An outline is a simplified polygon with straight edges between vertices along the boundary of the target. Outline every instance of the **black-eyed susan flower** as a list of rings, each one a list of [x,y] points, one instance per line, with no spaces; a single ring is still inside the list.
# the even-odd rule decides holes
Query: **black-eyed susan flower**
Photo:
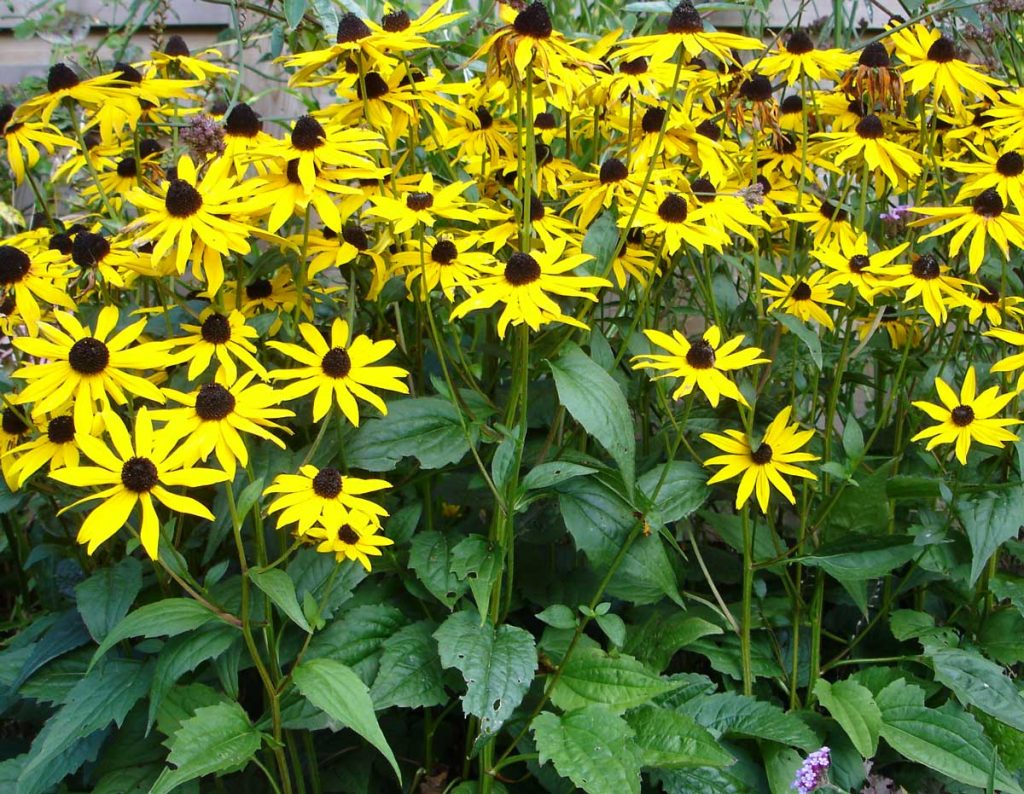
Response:
[[[598,213],[613,206],[631,205],[639,199],[643,189],[644,173],[635,171],[631,172],[621,159],[614,157],[608,157],[595,172],[582,174],[580,180],[563,185],[565,189],[572,197],[564,208],[564,212],[575,211],[575,220],[579,229],[587,229]]]
[[[515,243],[522,228],[518,211],[488,202],[476,211],[481,220],[491,221],[485,228],[475,234],[481,245],[491,245],[493,254],[508,244],[516,248]],[[575,225],[548,208],[540,197],[531,193],[530,204],[531,235],[540,238],[541,247],[547,248],[555,245],[557,241],[564,245],[577,241],[579,234]]]
[[[893,305],[878,308],[875,313],[861,321],[858,326],[858,336],[861,342],[866,344],[870,336],[876,329],[880,328],[885,331],[889,339],[891,347],[896,350],[901,350],[908,345],[915,346],[921,343],[925,330],[923,321],[911,314],[901,314]]]
[[[666,255],[673,255],[685,244],[700,252],[709,246],[720,252],[729,241],[728,235],[718,227],[702,223],[708,212],[702,207],[691,208],[685,195],[656,186],[644,193],[634,219],[634,225],[642,227],[646,233],[663,235],[663,249]],[[618,222],[622,227],[628,222],[632,207],[620,208]]]
[[[410,389],[403,380],[409,373],[400,367],[374,364],[387,356],[396,346],[393,340],[373,341],[365,335],[351,336],[348,322],[336,317],[331,327],[330,344],[313,324],[305,323],[299,324],[299,331],[309,348],[295,344],[273,341],[266,343],[304,366],[271,371],[270,378],[295,381],[280,391],[283,402],[315,392],[313,407],[313,421],[318,421],[328,414],[332,403],[336,403],[346,418],[355,426],[359,426],[359,410],[356,398],[371,404],[383,414],[387,414],[387,405],[371,388],[407,394]]]
[[[267,508],[269,514],[280,512],[277,518],[278,526],[297,524],[296,533],[304,537],[317,523],[336,527],[346,522],[352,513],[358,513],[372,523],[379,525],[380,517],[389,515],[384,508],[363,496],[391,487],[390,483],[382,479],[367,479],[342,474],[338,469],[331,467],[319,469],[311,465],[302,465],[298,474],[280,474],[264,491],[264,495],[279,494]]]
[[[893,65],[890,53],[881,41],[868,43],[860,53],[856,64],[848,70],[840,85],[845,94],[855,100],[866,102],[866,109],[870,112],[878,108],[899,112],[902,110],[904,101],[903,80]]]
[[[478,244],[474,235],[461,235],[443,234],[436,237],[426,236],[421,247],[419,241],[412,241],[407,250],[395,254],[392,259],[397,270],[405,273],[406,287],[411,291],[415,282],[419,282],[419,295],[423,298],[439,286],[449,301],[455,300],[456,289],[460,288],[471,293],[474,289],[474,282],[480,275],[480,267],[491,264],[495,259],[490,253],[471,250]]]
[[[872,173],[881,173],[895,189],[901,191],[922,171],[914,151],[886,137],[885,126],[876,114],[866,114],[851,131],[820,133],[812,137],[822,142],[815,147],[818,157],[832,160],[837,167],[849,160],[864,162]]]
[[[970,323],[976,323],[984,316],[991,326],[1001,326],[1006,319],[1014,320],[1019,323],[1024,319],[1024,298],[1012,295],[1000,295],[998,288],[990,284],[982,284],[976,286],[975,290],[967,294],[965,304],[968,308],[969,312],[968,318]]]
[[[594,258],[587,254],[573,253],[564,256],[566,245],[564,241],[555,241],[544,250],[534,249],[529,253],[517,252],[510,255],[504,265],[480,267],[482,275],[473,284],[474,293],[452,310],[451,319],[458,319],[473,311],[490,308],[499,303],[505,304],[497,325],[499,337],[503,338],[509,325],[525,324],[535,331],[545,324],[552,322],[561,322],[580,327],[587,327],[566,313],[551,296],[577,297],[596,302],[598,297],[586,290],[611,286],[607,280],[597,277],[572,275],[571,270]]]
[[[188,334],[169,341],[170,345],[181,348],[171,356],[171,363],[189,363],[187,377],[193,381],[207,370],[214,358],[224,370],[228,380],[234,382],[237,377],[236,358],[265,379],[269,376],[267,371],[255,356],[257,349],[253,341],[260,338],[255,328],[246,325],[244,315],[234,308],[226,315],[211,308],[200,314],[200,325],[182,324],[182,330]]]
[[[11,456],[10,477],[18,488],[22,487],[25,481],[45,465],[49,464],[50,471],[70,466],[78,466],[80,461],[79,449],[75,438],[76,430],[73,416],[66,414],[59,414],[42,423],[42,432],[34,439],[15,447],[7,454]],[[98,414],[94,418],[94,429],[103,423]],[[95,431],[90,435],[98,435]]]
[[[798,83],[804,75],[816,84],[824,80],[838,81],[841,73],[852,66],[857,56],[839,49],[817,49],[806,31],[799,29],[791,32],[786,38],[785,42],[759,60],[758,65],[759,72],[769,78],[785,73],[785,81],[789,86]]]
[[[224,150],[221,156],[232,163],[235,174],[240,180],[251,167],[258,173],[265,173],[267,167],[257,152],[264,150],[274,142],[273,137],[263,131],[263,120],[247,103],[242,102],[235,105],[227,114],[223,123],[223,136]]]
[[[1012,354],[999,360],[990,368],[990,372],[1014,372],[1024,367],[1024,333],[1008,329],[997,328],[986,332],[985,336],[997,339],[1020,349]],[[1024,373],[1022,373],[1017,384],[1018,391],[1024,391]]]
[[[679,330],[673,330],[671,336],[661,331],[651,329],[643,331],[652,344],[666,351],[666,354],[644,354],[633,357],[633,369],[652,369],[659,372],[654,379],[672,377],[681,378],[680,384],[672,394],[673,399],[678,399],[691,393],[695,387],[705,394],[712,406],[717,407],[720,397],[724,396],[745,405],[747,401],[735,384],[725,373],[762,363],[768,363],[769,359],[761,358],[763,351],[757,347],[739,348],[745,338],[742,334],[733,337],[723,344],[720,329],[716,326],[710,326],[701,337],[691,342]]]
[[[873,304],[874,297],[884,288],[894,275],[890,266],[910,245],[906,242],[888,250],[871,253],[869,249],[868,236],[862,232],[856,239],[844,238],[834,238],[827,244],[812,251],[812,256],[832,271],[831,285],[849,284],[856,288],[857,292],[869,305]]]
[[[73,237],[71,260],[79,267],[82,274],[91,277],[97,272],[109,283],[119,287],[126,286],[126,278],[134,274],[153,274],[150,254],[138,250],[130,236],[123,236],[119,238],[107,238],[101,233],[82,230]]]
[[[618,50],[618,56],[633,59],[645,56],[657,62],[670,61],[681,46],[689,60],[695,58],[706,50],[720,60],[730,64],[737,62],[732,50],[758,51],[764,48],[763,43],[756,39],[736,34],[706,30],[704,22],[699,12],[689,0],[684,0],[673,8],[664,32],[624,40]]]
[[[32,403],[32,416],[39,417],[58,410],[73,401],[75,427],[84,430],[90,428],[95,406],[108,409],[111,397],[119,406],[126,404],[128,394],[164,403],[164,396],[151,381],[127,371],[158,369],[168,348],[166,342],[149,342],[134,344],[141,335],[147,321],[142,319],[114,333],[120,318],[118,308],[106,306],[100,310],[93,332],[85,327],[70,313],[55,310],[54,315],[59,327],[39,323],[39,338],[16,338],[13,342],[16,348],[45,362],[34,364],[24,364],[11,375],[28,383],[17,399],[20,404]]]
[[[30,253],[14,245],[0,245],[0,294],[13,297],[15,307],[25,323],[31,335],[35,336],[42,313],[39,301],[72,310],[75,305],[65,290],[67,279],[66,259],[56,250],[46,250],[30,249]]]
[[[834,323],[824,307],[842,305],[842,301],[834,299],[831,278],[826,270],[818,270],[803,278],[782,273],[778,278],[762,272],[762,277],[772,286],[763,288],[763,294],[774,299],[767,307],[766,312],[781,311],[794,316],[804,322],[815,321],[829,329],[834,331]]]
[[[916,258],[910,265],[892,265],[893,279],[888,285],[889,289],[903,289],[903,303],[909,303],[919,298],[925,310],[937,325],[945,322],[951,307],[964,305],[967,301],[964,289],[967,282],[949,274],[949,266],[942,265],[934,255],[926,254]]]
[[[752,211],[746,200],[740,196],[738,188],[725,186],[718,187],[709,179],[700,177],[690,182],[690,189],[699,206],[702,210],[702,216],[707,226],[719,229],[723,233],[734,233],[754,244],[755,240],[751,230],[763,229],[768,230],[769,226],[765,221]]]
[[[976,376],[974,367],[970,366],[967,371],[959,395],[940,377],[935,378],[935,387],[942,405],[921,401],[913,401],[913,405],[923,411],[932,419],[941,423],[921,430],[911,440],[930,439],[925,449],[930,450],[940,444],[948,443],[955,444],[955,456],[962,465],[966,465],[968,453],[972,442],[995,447],[1002,447],[1005,443],[1018,440],[1018,436],[1005,428],[1021,423],[1020,419],[995,417],[1016,396],[1015,392],[1000,394],[998,386],[991,387],[980,394],[976,394]]]
[[[219,470],[193,467],[169,460],[174,440],[154,430],[147,408],[143,407],[136,413],[134,443],[122,419],[112,411],[103,411],[103,423],[114,448],[86,432],[76,433],[76,441],[80,449],[96,466],[67,466],[50,472],[50,477],[62,483],[79,487],[106,486],[102,491],[77,501],[60,512],[91,501],[103,500],[85,519],[78,533],[77,540],[86,545],[90,555],[129,521],[132,512],[137,504],[141,509],[140,540],[150,559],[157,559],[161,527],[153,503],[154,498],[174,513],[184,513],[212,521],[214,517],[209,509],[195,499],[169,491],[168,486],[202,487],[227,480],[229,475]]]
[[[965,92],[969,102],[982,97],[994,102],[998,97],[994,87],[1004,85],[1002,81],[983,73],[979,67],[958,58],[956,44],[937,29],[918,24],[891,31],[888,38],[895,46],[895,54],[908,66],[901,75],[910,93],[917,95],[930,95],[934,103],[959,111],[963,108]]]
[[[483,106],[477,106],[471,116],[460,115],[454,119],[455,125],[441,131],[440,140],[441,146],[445,149],[458,147],[457,158],[475,172],[476,168],[483,172],[488,161],[492,163],[507,158],[515,157],[515,137],[516,127],[506,118],[494,115],[491,110]]]
[[[22,411],[9,403],[0,413],[0,469],[8,487],[12,492],[20,487],[16,469],[17,459],[14,453],[25,441],[31,429],[31,425]],[[4,395],[4,402],[10,401],[14,395]]]
[[[799,221],[807,226],[816,244],[820,246],[827,245],[835,238],[856,239],[856,233],[849,219],[849,215],[845,209],[825,199],[817,199],[812,202],[810,207],[786,214],[785,218]]]
[[[367,571],[371,570],[370,557],[382,557],[381,549],[394,544],[393,540],[381,534],[379,523],[373,518],[357,511],[351,511],[342,523],[326,522],[322,525],[313,526],[308,532],[308,538],[319,543],[315,549],[319,552],[335,554],[336,561],[358,561]]]
[[[298,173],[299,159],[293,159],[282,167],[275,165],[261,178],[263,183],[260,189],[263,194],[274,199],[267,221],[267,230],[275,233],[293,216],[303,217],[310,208],[314,208],[324,226],[336,232],[340,230],[342,223],[365,201],[361,189],[346,185],[335,179],[331,173],[317,169],[311,190],[307,190],[300,180]]]
[[[938,220],[945,221],[941,226],[924,235],[919,239],[924,240],[956,230],[949,240],[949,256],[956,256],[970,236],[968,260],[971,273],[976,273],[980,267],[985,255],[987,239],[992,238],[1005,258],[1009,260],[1011,243],[1017,249],[1024,248],[1024,216],[1006,211],[1004,202],[995,188],[989,188],[975,196],[970,207],[913,207],[912,211],[929,217],[914,221],[909,225],[918,226]]]
[[[61,134],[56,126],[46,123],[12,120],[15,109],[12,104],[2,104],[0,108],[0,135],[6,148],[7,160],[18,184],[24,180],[26,170],[33,168],[39,161],[40,157],[39,146],[52,155],[58,147],[76,148],[78,143]]]
[[[621,290],[625,288],[630,278],[634,279],[642,286],[646,287],[652,277],[661,273],[658,257],[649,247],[642,229],[637,228],[629,230],[625,240],[612,261],[612,273],[616,286]]]
[[[1018,213],[1024,211],[1024,156],[1016,150],[1010,150],[1000,153],[996,150],[986,151],[980,150],[969,142],[965,142],[966,146],[976,158],[974,162],[965,162],[962,158],[950,159],[945,162],[946,166],[959,173],[968,174],[959,191],[955,200],[959,202],[977,195],[988,189],[995,189],[1006,206],[1012,205]]]
[[[96,108],[109,103],[121,106],[128,113],[138,109],[138,102],[126,89],[118,71],[82,80],[68,64],[61,62],[53,65],[47,74],[47,92],[28,100],[15,109],[14,122],[38,119],[48,125],[54,110],[67,99],[86,108]]]
[[[205,384],[189,394],[165,388],[164,393],[182,407],[153,411],[152,418],[167,422],[161,432],[181,443],[174,455],[179,456],[188,464],[206,460],[214,453],[218,463],[233,479],[237,465],[247,466],[249,458],[244,433],[269,441],[284,450],[284,442],[271,431],[290,432],[273,420],[295,416],[292,411],[279,407],[281,396],[267,384],[252,383],[257,373],[249,371],[232,382],[221,369],[214,382]]]
[[[234,73],[235,70],[212,63],[207,59],[211,56],[222,58],[221,52],[214,48],[208,48],[193,55],[184,39],[179,35],[172,35],[167,40],[162,51],[152,51],[149,62],[143,65],[160,75],[179,77],[186,73],[202,83],[209,79]]]
[[[395,234],[400,234],[414,228],[417,223],[421,223],[426,227],[433,227],[438,218],[476,222],[478,215],[461,195],[471,186],[471,182],[454,182],[437,190],[432,173],[426,172],[413,189],[402,193],[399,198],[378,194],[370,196],[373,206],[365,211],[367,215],[385,219],[393,224]]]
[[[705,460],[703,465],[723,467],[708,480],[709,485],[742,475],[737,491],[735,502],[736,509],[742,508],[753,493],[762,511],[767,514],[771,489],[777,489],[792,505],[796,498],[782,474],[817,480],[814,473],[796,464],[818,460],[818,456],[797,450],[806,445],[814,435],[814,430],[800,430],[797,423],[789,424],[792,408],[788,405],[772,420],[756,449],[742,431],[728,430],[724,434],[704,433],[700,437],[725,453]]]

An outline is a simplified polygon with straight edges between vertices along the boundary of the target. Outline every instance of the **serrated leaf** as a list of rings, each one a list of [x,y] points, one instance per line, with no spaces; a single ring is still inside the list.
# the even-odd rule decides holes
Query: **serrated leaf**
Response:
[[[460,461],[469,450],[469,443],[463,430],[458,412],[448,400],[435,397],[423,397],[389,402],[387,416],[366,420],[346,447],[346,457],[350,466],[376,472],[392,470],[403,457],[415,457],[424,469],[435,469]]]
[[[173,636],[194,630],[216,619],[216,615],[197,601],[187,598],[169,598],[144,606],[127,615],[108,633],[93,657],[92,664],[96,663],[108,650],[121,640],[134,637],[146,637]]]
[[[307,651],[305,658],[329,657],[352,668],[368,686],[377,676],[383,644],[408,623],[408,619],[396,607],[380,604],[368,604],[350,610],[313,638]]]
[[[978,497],[964,498],[957,502],[956,509],[968,538],[972,551],[970,586],[974,586],[991,557],[1003,542],[1018,535],[1024,515],[1024,486],[1018,486]]]
[[[537,655],[533,637],[523,629],[508,625],[496,627],[489,623],[482,625],[477,615],[464,611],[449,616],[433,635],[438,644],[441,663],[446,667],[459,669],[467,685],[467,692],[462,701],[464,713],[479,717],[481,731],[488,734],[496,732],[520,703],[528,690],[537,666]]]
[[[611,656],[598,648],[579,648],[563,663],[560,676],[551,693],[551,702],[562,709],[569,710],[597,703],[619,712],[644,703],[658,696],[676,689],[680,684],[661,677],[651,671],[633,657],[626,655]]]
[[[394,706],[409,708],[423,708],[443,704],[448,700],[444,689],[442,667],[432,635],[437,626],[429,621],[421,621],[405,627],[384,642],[378,673],[371,689],[371,696],[377,709],[382,709]]]
[[[951,690],[962,704],[977,708],[1011,727],[1024,731],[1024,698],[1016,686],[1004,673],[1000,666],[973,652],[951,648],[943,648],[928,653],[935,671],[935,679]]]
[[[320,658],[302,662],[294,669],[293,679],[297,688],[311,703],[361,736],[382,754],[388,761],[401,783],[401,775],[396,759],[381,730],[374,713],[374,705],[367,688],[353,670],[332,659]]]
[[[587,476],[596,472],[594,468],[580,464],[566,461],[552,461],[540,464],[532,469],[524,476],[520,485],[523,491],[546,489],[579,476]]]
[[[813,692],[821,704],[844,730],[859,753],[865,758],[872,758],[876,754],[882,720],[881,713],[870,691],[865,687],[850,679],[842,680],[832,684],[820,678],[815,684]]]
[[[72,609],[58,615],[52,624],[38,641],[33,644],[17,675],[9,686],[10,693],[15,692],[37,671],[45,665],[68,652],[89,642],[90,635],[79,613]]]
[[[170,639],[161,649],[157,660],[150,697],[149,712],[149,726],[155,722],[160,705],[167,692],[184,674],[193,670],[203,662],[217,657],[241,637],[241,633],[234,627],[221,623],[203,627],[199,630]]]
[[[721,743],[704,728],[683,712],[646,705],[627,712],[625,719],[635,733],[635,742],[639,749],[643,766],[662,769],[730,765],[735,759],[721,747]]]
[[[461,540],[451,551],[451,572],[468,584],[482,621],[486,617],[490,602],[491,591],[501,569],[501,555],[499,549],[481,535],[471,535]]]
[[[206,775],[240,767],[255,755],[262,742],[262,734],[251,725],[245,712],[239,704],[232,702],[198,708],[192,717],[184,721],[169,742],[168,762],[174,765],[174,769],[164,769],[149,794],[167,794],[182,784]]]
[[[652,504],[648,518],[652,524],[663,525],[680,520],[692,514],[704,503],[711,491],[706,484],[707,475],[701,467],[691,462],[675,461],[657,466],[640,477],[637,482],[638,490]]]
[[[632,740],[632,731],[623,719],[604,706],[593,704],[584,708],[566,713],[560,717],[550,712],[543,712],[534,719],[531,725],[536,742],[539,762],[543,765],[550,760],[560,775],[572,781],[575,785],[589,794],[640,794],[640,754]]]
[[[949,703],[937,709],[924,706],[924,690],[899,678],[883,689],[876,698],[882,717],[881,736],[895,751],[911,761],[918,763],[967,785],[983,788],[987,787],[993,765],[995,750],[977,722],[968,714]],[[1021,788],[997,762],[995,776],[996,788],[1014,794],[1021,794]]]
[[[632,491],[635,473],[635,439],[631,414],[623,392],[612,377],[575,345],[570,344],[563,347],[561,357],[549,363],[554,377],[559,399],[573,418],[608,451],[617,464],[628,489]]]
[[[859,581],[878,578],[909,561],[922,552],[910,539],[897,536],[851,537],[835,543],[823,545],[813,554],[799,559],[805,566],[821,568],[838,581],[852,580]]]
[[[286,572],[276,568],[266,570],[250,569],[248,573],[249,578],[282,612],[307,633],[314,633],[309,624],[299,604],[294,583]]]
[[[433,595],[447,607],[451,608],[467,588],[467,582],[461,580],[451,571],[453,542],[448,536],[438,532],[429,531],[417,534],[413,539],[410,546],[409,565],[416,573],[420,581],[428,590]]]
[[[177,685],[171,688],[163,700],[159,709],[156,723],[157,729],[167,737],[171,737],[179,730],[182,723],[194,715],[196,711],[200,708],[228,702],[228,697],[207,685],[198,683],[183,685]]]
[[[115,625],[124,618],[142,587],[142,565],[134,557],[126,557],[115,565],[98,570],[75,587],[77,607],[91,635],[96,642],[101,642]]]
[[[820,741],[801,719],[766,701],[759,701],[752,697],[731,693],[720,693],[697,699],[687,705],[687,713],[715,735],[747,738],[766,739],[810,751],[819,748]]]
[[[636,657],[659,673],[664,671],[677,651],[706,636],[723,634],[722,628],[702,618],[685,614],[677,610],[667,616],[662,612],[655,613],[641,626],[631,628],[624,649],[628,653]]]
[[[821,345],[817,333],[804,324],[797,317],[781,312],[772,312],[771,317],[792,332],[806,347],[816,368],[820,370],[822,368],[823,360]]]

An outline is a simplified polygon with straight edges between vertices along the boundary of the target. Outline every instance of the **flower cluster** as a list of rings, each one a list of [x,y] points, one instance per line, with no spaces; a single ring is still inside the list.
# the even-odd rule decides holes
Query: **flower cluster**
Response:
[[[827,776],[831,763],[830,748],[823,747],[808,755],[798,770],[794,781],[790,787],[800,794],[810,794],[827,782]]]

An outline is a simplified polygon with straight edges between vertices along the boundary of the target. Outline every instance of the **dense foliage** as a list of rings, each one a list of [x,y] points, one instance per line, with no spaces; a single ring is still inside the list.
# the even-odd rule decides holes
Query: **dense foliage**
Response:
[[[4,734],[0,789],[27,794],[50,792],[570,792],[1024,792],[1024,697],[1014,676],[1024,658],[1024,444],[1018,440],[1024,373],[1024,94],[1017,70],[1021,39],[1004,2],[977,9],[908,8],[875,36],[843,18],[771,29],[748,7],[745,33],[715,30],[704,7],[638,2],[625,9],[508,4],[469,13],[446,7],[339,10],[329,3],[289,0],[262,10],[237,3],[221,48],[193,52],[181,37],[161,34],[153,52],[130,54],[138,17],[108,33],[113,60],[83,51],[15,90],[0,112],[8,180],[0,252],[3,405],[0,510],[6,630],[0,661]],[[267,79],[302,108],[286,119],[263,119],[257,109]],[[271,50],[256,68],[239,56],[255,44]]]

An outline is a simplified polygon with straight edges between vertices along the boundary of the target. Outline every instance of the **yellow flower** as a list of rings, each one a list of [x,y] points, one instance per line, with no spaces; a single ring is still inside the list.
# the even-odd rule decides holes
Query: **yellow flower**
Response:
[[[406,288],[412,291],[414,282],[419,281],[420,296],[424,298],[433,290],[440,286],[449,302],[454,300],[457,287],[471,293],[475,290],[474,283],[480,274],[480,267],[491,264],[495,258],[490,254],[471,250],[479,242],[476,235],[455,236],[447,234],[436,237],[428,236],[424,237],[422,253],[418,241],[412,241],[408,249],[394,255],[392,259],[397,271],[405,270]]]
[[[201,325],[182,324],[182,330],[190,333],[186,336],[170,340],[169,344],[183,349],[173,354],[171,363],[189,362],[188,378],[193,381],[206,371],[215,356],[230,382],[237,378],[236,358],[265,379],[269,376],[267,371],[255,357],[257,349],[251,340],[258,340],[259,336],[255,328],[246,325],[244,316],[238,310],[233,310],[226,316],[210,308],[200,315]]]
[[[318,469],[311,465],[302,465],[299,474],[280,474],[264,491],[264,495],[281,494],[267,508],[268,513],[280,512],[277,521],[279,526],[295,523],[299,526],[295,531],[300,536],[305,536],[317,523],[336,527],[346,522],[352,514],[360,514],[379,527],[379,517],[389,515],[384,508],[361,496],[390,487],[390,483],[381,479],[366,479],[345,475],[333,467]]]
[[[66,259],[56,250],[32,250],[28,252],[12,245],[0,245],[0,287],[5,295],[12,295],[18,312],[24,320],[30,334],[35,336],[42,314],[37,298],[47,304],[54,304],[70,310],[74,310],[74,303],[66,293]]]
[[[852,131],[821,133],[812,137],[823,142],[813,148],[817,157],[830,160],[838,167],[851,158],[862,158],[871,173],[882,173],[895,189],[903,191],[908,182],[920,174],[921,168],[917,163],[918,155],[912,150],[886,138],[884,125],[877,115],[869,114],[864,116]]]
[[[727,234],[718,227],[703,223],[710,211],[702,207],[690,210],[687,200],[682,194],[657,187],[644,193],[633,223],[641,227],[648,233],[658,233],[664,235],[663,248],[666,255],[673,255],[685,244],[701,253],[707,245],[721,252],[724,245],[730,242]],[[622,207],[617,221],[620,226],[625,226],[632,212],[631,208]]]
[[[1009,259],[1011,242],[1016,249],[1024,248],[1024,217],[1015,213],[1006,212],[1004,202],[995,188],[988,188],[973,198],[972,207],[914,207],[911,211],[946,221],[943,225],[920,238],[924,240],[956,230],[949,241],[949,253],[951,257],[958,254],[968,237],[971,237],[968,260],[971,273],[976,273],[984,260],[987,240],[991,238],[997,245],[1005,258]],[[928,218],[914,221],[909,225],[917,226],[931,222]]]
[[[127,523],[136,504],[141,510],[140,540],[150,558],[157,559],[160,533],[160,525],[153,503],[154,498],[175,513],[185,513],[213,521],[214,516],[207,507],[194,499],[168,491],[167,486],[199,487],[225,481],[229,478],[225,472],[213,469],[195,468],[169,460],[174,442],[172,438],[154,431],[148,410],[143,406],[136,415],[134,444],[121,417],[110,411],[103,412],[103,422],[113,444],[113,450],[97,438],[81,431],[75,435],[80,450],[97,466],[69,466],[49,473],[52,479],[74,486],[109,486],[100,492],[79,500],[60,512],[91,501],[103,500],[86,518],[78,534],[78,542],[86,544],[89,555]]]
[[[308,538],[321,540],[316,551],[327,553],[334,553],[338,563],[345,560],[358,561],[367,571],[371,570],[370,556],[382,556],[381,548],[395,544],[393,540],[379,534],[380,524],[371,517],[356,511],[348,513],[346,520],[339,523],[325,522],[326,526],[314,526],[308,532]]]
[[[990,372],[1013,372],[1024,367],[1024,349],[1001,359],[990,367]],[[993,329],[985,333],[985,336],[995,338],[1019,348],[1024,348],[1024,337],[1024,333],[1007,329]],[[1018,390],[1024,391],[1024,373],[1022,373],[1017,384]]]
[[[818,270],[803,279],[788,275],[782,275],[777,278],[763,272],[761,276],[774,287],[762,289],[766,296],[776,298],[767,306],[767,312],[781,310],[806,322],[812,319],[829,329],[834,330],[833,320],[822,307],[827,305],[840,306],[842,302],[832,298],[832,285],[826,271]]]
[[[57,146],[75,148],[78,144],[71,139],[61,135],[57,127],[50,124],[27,121],[23,122],[11,121],[15,108],[10,104],[0,105],[0,131],[6,150],[8,162],[15,177],[16,184],[20,184],[24,179],[26,170],[33,168],[40,160],[39,146],[43,147],[49,154],[53,155]]]
[[[966,297],[963,287],[968,283],[964,280],[948,275],[949,267],[940,264],[934,255],[926,254],[915,259],[912,264],[892,266],[893,279],[886,285],[887,289],[905,289],[903,299],[905,303],[919,297],[926,311],[937,325],[945,322],[948,315],[948,309],[952,306],[965,305]]]
[[[954,443],[956,456],[961,465],[966,465],[968,452],[972,441],[995,447],[1002,447],[1006,442],[1019,440],[1017,436],[1004,428],[1021,423],[1019,419],[994,418],[1016,395],[1015,391],[999,395],[998,386],[991,387],[980,394],[976,394],[976,376],[972,365],[967,372],[958,397],[951,387],[938,376],[935,380],[935,387],[941,401],[942,406],[924,401],[914,401],[912,404],[940,423],[924,429],[910,439],[916,441],[928,438],[927,450],[931,450],[940,443]]]
[[[461,194],[471,186],[472,182],[455,182],[436,191],[432,174],[428,172],[423,175],[415,189],[405,193],[401,199],[378,194],[369,196],[373,206],[365,211],[367,215],[382,218],[393,223],[395,235],[411,230],[418,223],[431,228],[438,218],[476,222],[477,217]]]
[[[735,34],[722,32],[707,32],[699,12],[689,0],[684,0],[673,8],[665,31],[657,34],[637,37],[623,41],[616,56],[630,58],[647,57],[656,62],[670,61],[680,46],[684,49],[688,60],[696,57],[706,50],[719,59],[727,63],[738,63],[731,50],[761,50],[765,46],[756,39]]]
[[[798,423],[788,424],[792,409],[788,405],[772,420],[756,450],[743,432],[728,429],[725,434],[703,433],[700,437],[726,453],[704,460],[704,466],[723,466],[707,481],[710,485],[742,475],[737,491],[735,503],[736,509],[743,508],[753,492],[762,511],[767,513],[771,488],[775,487],[792,505],[796,498],[782,474],[817,480],[816,474],[795,464],[819,460],[814,454],[796,451],[808,443],[814,434],[813,430],[800,431]]]
[[[76,431],[73,416],[65,414],[60,414],[50,419],[46,424],[45,430],[36,438],[13,448],[3,459],[6,465],[8,455],[12,456],[9,475],[19,489],[31,475],[48,463],[51,472],[69,466],[78,466],[80,459],[79,448],[76,441]],[[7,409],[4,413],[3,419],[6,431],[8,422]]]
[[[372,366],[396,348],[393,340],[372,341],[365,335],[351,337],[348,323],[336,317],[332,325],[329,345],[315,325],[301,323],[298,330],[310,349],[295,344],[272,341],[267,344],[303,365],[293,369],[281,369],[270,372],[271,379],[296,381],[281,391],[282,400],[291,400],[315,391],[313,406],[313,422],[320,421],[335,402],[353,426],[359,426],[359,410],[356,397],[370,403],[383,414],[387,414],[387,405],[370,387],[407,394],[410,388],[401,380],[409,375],[407,371],[396,366]]]
[[[856,239],[846,238],[834,238],[826,245],[811,251],[812,255],[833,272],[830,281],[831,285],[852,284],[868,304],[873,305],[874,296],[886,287],[893,275],[890,264],[908,248],[909,243],[903,243],[890,250],[869,254],[868,237],[862,232]]]
[[[721,395],[748,406],[747,401],[735,384],[723,373],[762,363],[769,363],[769,359],[761,358],[763,351],[755,347],[740,349],[744,336],[738,335],[721,344],[721,329],[711,325],[699,339],[691,343],[680,331],[674,329],[671,336],[656,330],[644,330],[645,335],[655,345],[665,350],[668,354],[646,354],[633,357],[634,369],[653,369],[663,372],[654,378],[679,377],[683,380],[671,396],[676,400],[691,393],[695,386],[706,395],[712,406],[717,407]]]
[[[785,72],[785,80],[788,85],[795,85],[805,75],[816,84],[824,80],[838,82],[841,73],[852,66],[856,60],[856,56],[839,49],[817,50],[810,37],[804,30],[798,29],[790,33],[784,45],[760,59],[758,68],[761,74],[771,77]]]

